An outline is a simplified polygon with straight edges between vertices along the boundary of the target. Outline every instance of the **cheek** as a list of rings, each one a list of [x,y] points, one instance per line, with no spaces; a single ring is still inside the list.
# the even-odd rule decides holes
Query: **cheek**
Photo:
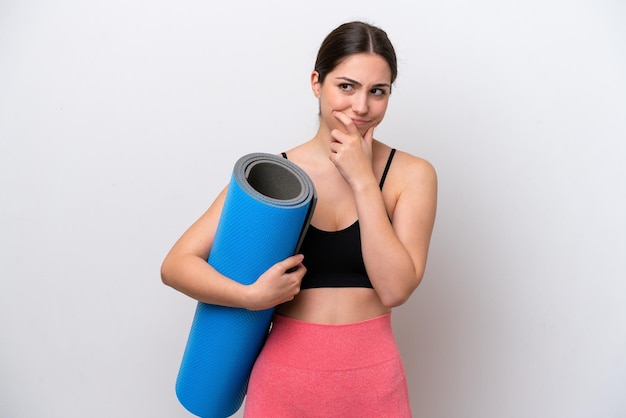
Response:
[[[325,109],[336,110],[344,110],[350,103],[347,97],[343,95],[330,93],[331,94],[325,94],[321,96],[320,101],[321,107]]]
[[[375,105],[370,106],[370,111],[375,118],[378,119],[382,119],[384,116],[386,112],[387,108],[387,103],[386,101],[384,102],[380,102],[373,104]]]
[[[325,123],[330,126],[337,127],[340,123],[333,115],[333,111],[345,111],[345,107],[340,103],[336,101],[325,100],[321,100],[319,109],[321,118],[324,119]]]

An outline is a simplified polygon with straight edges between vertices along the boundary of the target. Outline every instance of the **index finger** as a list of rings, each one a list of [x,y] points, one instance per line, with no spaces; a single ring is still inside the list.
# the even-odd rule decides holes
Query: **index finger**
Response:
[[[354,134],[359,135],[360,135],[360,131],[359,133],[357,126],[354,124],[353,120],[344,113],[340,111],[333,111],[333,116],[342,123],[347,129],[349,134],[354,135]]]

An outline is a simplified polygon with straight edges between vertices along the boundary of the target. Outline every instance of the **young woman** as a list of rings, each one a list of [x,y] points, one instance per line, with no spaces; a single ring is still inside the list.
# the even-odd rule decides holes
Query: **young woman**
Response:
[[[202,302],[255,310],[276,307],[272,330],[252,372],[244,412],[246,417],[411,417],[404,371],[391,327],[391,309],[404,303],[420,283],[424,273],[436,209],[437,183],[435,170],[427,161],[391,147],[373,138],[375,128],[383,120],[397,72],[395,51],[385,32],[379,28],[363,22],[351,22],[340,25],[327,36],[320,47],[311,79],[312,91],[319,101],[319,128],[313,138],[283,153],[284,157],[298,165],[312,178],[319,198],[300,253],[275,264],[250,285],[242,285],[218,273],[207,262],[225,196],[225,189],[202,217],[192,225],[174,245],[161,266],[164,283]]]

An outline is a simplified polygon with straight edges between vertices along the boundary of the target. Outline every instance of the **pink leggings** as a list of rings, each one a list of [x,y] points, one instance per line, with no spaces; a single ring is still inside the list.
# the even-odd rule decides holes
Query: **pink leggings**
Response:
[[[272,330],[264,347],[253,368],[249,384],[244,413],[244,418],[287,418],[291,417],[356,418],[410,418],[411,414],[406,381],[403,366],[391,328],[391,315],[388,314],[365,321],[343,325],[326,325],[310,323],[276,315]]]

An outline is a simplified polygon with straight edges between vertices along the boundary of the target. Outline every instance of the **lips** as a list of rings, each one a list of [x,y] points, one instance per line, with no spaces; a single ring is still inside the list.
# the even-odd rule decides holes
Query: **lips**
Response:
[[[370,123],[370,121],[369,120],[365,120],[361,119],[352,118],[353,123],[358,127],[363,126],[364,126]]]

